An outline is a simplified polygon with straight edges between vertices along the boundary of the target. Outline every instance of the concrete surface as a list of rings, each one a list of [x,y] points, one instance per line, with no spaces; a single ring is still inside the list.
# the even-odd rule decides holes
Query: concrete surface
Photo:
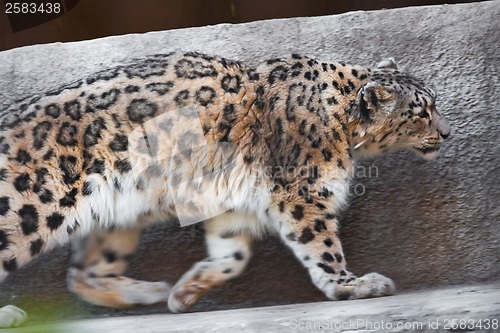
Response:
[[[294,52],[325,59],[340,60],[371,66],[389,55],[435,87],[438,93],[437,106],[452,125],[452,135],[436,161],[425,162],[407,153],[395,153],[383,159],[364,162],[363,166],[377,166],[378,173],[356,179],[357,189],[365,188],[364,194],[353,196],[352,204],[342,220],[342,237],[349,268],[358,275],[373,271],[392,277],[401,290],[499,280],[500,276],[500,181],[500,130],[500,51],[500,1],[351,13],[345,15],[264,21],[237,25],[224,25],[115,37],[83,42],[32,46],[0,53],[0,108],[19,98],[55,87],[133,57],[176,50],[196,50],[241,60],[254,64],[264,59]],[[326,298],[312,286],[306,273],[277,239],[256,242],[255,254],[245,275],[222,287],[202,300],[193,310],[200,311],[320,301]],[[77,318],[166,312],[164,305],[125,311],[108,310],[84,305],[66,292],[64,278],[68,260],[68,249],[57,250],[14,274],[0,287],[0,303],[14,303],[37,315],[29,306],[35,300],[47,308],[53,308],[55,318]],[[140,278],[175,282],[185,270],[204,255],[202,232],[197,227],[157,226],[146,234],[139,253],[132,261],[131,275]]]
[[[150,333],[195,332],[229,333],[240,332],[341,332],[345,333],[432,332],[500,332],[500,282],[490,284],[486,284],[461,287],[433,289],[419,292],[404,293],[396,296],[374,299],[337,302],[322,302],[303,304],[185,314],[175,314],[140,316],[87,320],[5,331],[12,333],[57,333],[61,332],[82,333],[116,333],[133,332]]]

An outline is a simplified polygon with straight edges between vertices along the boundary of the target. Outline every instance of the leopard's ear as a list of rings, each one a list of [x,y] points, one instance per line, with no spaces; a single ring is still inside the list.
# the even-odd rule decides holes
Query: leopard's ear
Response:
[[[390,57],[390,58],[385,59],[378,63],[377,68],[382,70],[387,71],[398,70],[398,66],[394,58]]]
[[[358,94],[359,112],[359,116],[361,121],[372,121],[376,113],[385,111],[385,105],[396,98],[396,93],[392,87],[382,85],[376,82],[370,82],[363,86],[360,90]]]

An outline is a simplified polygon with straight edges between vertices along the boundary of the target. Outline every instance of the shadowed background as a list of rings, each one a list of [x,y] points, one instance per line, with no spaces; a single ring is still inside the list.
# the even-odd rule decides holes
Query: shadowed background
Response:
[[[497,101],[500,96],[500,54],[497,48],[500,40],[500,1],[473,4],[410,8],[368,12],[358,12],[335,16],[265,21],[238,25],[225,25],[116,37],[78,43],[54,44],[16,49],[0,53],[0,107],[5,107],[18,98],[46,90],[133,57],[176,50],[196,50],[220,55],[254,64],[265,59],[295,52],[328,60],[342,60],[363,65],[374,65],[384,57],[393,56],[403,66],[435,87],[438,93],[437,106],[452,125],[452,135],[435,161],[427,162],[404,152],[394,153],[385,158],[363,162],[362,166],[376,166],[378,173],[358,178],[353,182],[366,191],[361,195],[352,197],[352,203],[342,219],[341,233],[349,269],[360,276],[373,270],[393,278],[400,290],[497,280],[500,276],[500,210],[499,205],[500,150],[499,141],[500,112]],[[255,255],[243,276],[226,284],[199,302],[193,310],[197,311],[317,301],[326,299],[311,283],[306,272],[283,245],[274,237],[255,243]],[[13,274],[0,287],[1,303],[27,304],[33,299],[57,310],[59,318],[166,312],[164,305],[125,311],[108,310],[83,304],[66,291],[64,279],[68,262],[68,248],[63,248],[46,255]],[[146,233],[139,252],[131,262],[130,275],[137,278],[174,282],[196,261],[204,257],[203,232],[199,225],[182,228],[176,225],[154,227]]]
[[[361,0],[340,1],[332,0],[136,0],[66,0],[26,1],[42,3],[61,3],[61,13],[40,12],[27,14],[6,14],[1,5],[21,1],[3,0],[0,4],[0,51],[16,47],[41,43],[87,40],[107,36],[211,25],[221,23],[240,23],[266,19],[313,16],[335,14],[356,10],[367,10],[447,3],[476,2],[481,1],[453,0]]]

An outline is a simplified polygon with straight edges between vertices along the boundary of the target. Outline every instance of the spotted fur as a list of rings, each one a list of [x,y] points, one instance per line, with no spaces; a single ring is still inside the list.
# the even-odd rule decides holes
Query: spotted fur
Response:
[[[308,270],[313,282],[329,299],[348,299],[389,295],[395,291],[390,279],[375,273],[359,278],[348,271],[337,231],[337,216],[347,201],[350,177],[355,159],[405,147],[427,157],[433,155],[450,132],[448,125],[435,108],[435,93],[421,81],[399,70],[392,59],[373,69],[336,62],[320,61],[295,54],[270,60],[254,68],[238,62],[197,53],[152,56],[100,72],[56,89],[23,100],[0,112],[0,272],[2,278],[54,246],[74,240],[75,255],[68,277],[69,288],[89,302],[105,306],[120,307],[166,301],[172,312],[185,311],[213,287],[241,273],[251,255],[250,239],[269,231],[277,233]],[[141,228],[157,221],[183,221],[205,220],[208,257],[195,265],[170,290],[167,284],[132,280],[123,276],[127,257],[134,252]],[[86,242],[76,240],[88,235]]]

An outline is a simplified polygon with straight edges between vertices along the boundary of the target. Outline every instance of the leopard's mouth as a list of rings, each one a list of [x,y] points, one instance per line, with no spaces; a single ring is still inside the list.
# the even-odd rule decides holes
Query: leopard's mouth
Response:
[[[412,148],[420,154],[418,155],[420,155],[426,159],[431,159],[435,157],[440,147],[440,144],[434,144],[430,145],[425,145],[415,146]]]
[[[424,146],[412,147],[423,154],[427,154],[436,152],[439,150],[440,146],[441,145],[434,145],[430,146]]]

